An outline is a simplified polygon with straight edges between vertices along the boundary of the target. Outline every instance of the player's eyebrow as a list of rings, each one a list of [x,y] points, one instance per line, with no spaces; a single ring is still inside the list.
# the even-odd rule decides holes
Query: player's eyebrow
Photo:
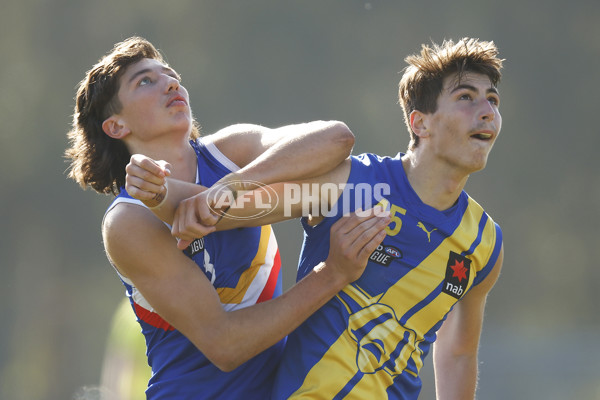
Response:
[[[469,84],[468,84],[460,84],[458,85],[452,89],[450,93],[453,93],[459,90],[465,89],[476,92],[480,91],[474,86]],[[486,93],[493,93],[498,95],[499,94],[497,89],[493,86],[490,86],[486,91]]]
[[[139,76],[153,71],[152,70],[151,68],[143,68],[132,75],[128,81],[128,84],[132,82]],[[162,66],[161,70],[166,73],[172,75],[178,79],[180,79],[180,75],[175,71],[171,68],[166,66]]]
[[[128,81],[128,83],[130,83],[134,81],[138,76],[151,72],[151,69],[149,68],[145,68],[136,72],[132,75]]]

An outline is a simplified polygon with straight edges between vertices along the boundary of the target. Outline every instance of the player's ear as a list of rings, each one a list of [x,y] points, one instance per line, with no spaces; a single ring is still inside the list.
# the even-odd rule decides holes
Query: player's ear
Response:
[[[129,134],[131,131],[126,125],[124,121],[120,119],[116,115],[112,115],[112,116],[106,119],[102,124],[102,128],[105,133],[109,136],[116,139],[121,139]]]
[[[429,133],[427,127],[428,123],[427,119],[427,115],[418,110],[414,110],[409,114],[411,128],[415,135],[421,138],[429,136]]]

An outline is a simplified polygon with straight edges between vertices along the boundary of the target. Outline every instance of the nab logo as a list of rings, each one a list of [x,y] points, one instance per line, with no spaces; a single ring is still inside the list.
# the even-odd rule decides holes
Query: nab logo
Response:
[[[449,258],[447,265],[445,279],[443,283],[442,292],[458,299],[464,294],[468,285],[470,273],[470,266],[471,260],[459,254],[450,251]]]
[[[380,244],[377,248],[371,255],[368,260],[384,266],[389,266],[392,261],[399,258],[402,258],[403,256],[401,251],[395,247],[391,246],[385,246]]]
[[[204,238],[198,238],[200,239],[195,239],[184,251],[184,252],[188,257],[192,257],[204,250]]]

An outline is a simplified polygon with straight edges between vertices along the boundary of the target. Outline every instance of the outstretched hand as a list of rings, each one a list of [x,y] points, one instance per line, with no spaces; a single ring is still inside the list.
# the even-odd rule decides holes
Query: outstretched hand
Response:
[[[366,267],[369,257],[386,236],[385,228],[390,222],[389,211],[384,211],[380,205],[366,211],[358,210],[351,214],[344,216],[333,225],[330,232],[330,250],[325,265],[350,283],[358,279]]]

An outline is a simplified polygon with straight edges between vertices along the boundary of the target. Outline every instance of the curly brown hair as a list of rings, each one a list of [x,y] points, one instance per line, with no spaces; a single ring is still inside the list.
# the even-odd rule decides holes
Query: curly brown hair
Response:
[[[130,159],[131,155],[124,142],[108,136],[102,129],[102,122],[112,115],[121,111],[122,107],[117,95],[119,90],[119,80],[128,66],[146,58],[155,59],[166,64],[162,54],[146,39],[135,36],[115,44],[112,50],[104,56],[86,73],[86,77],[79,83],[76,98],[72,128],[67,134],[70,146],[65,152],[65,157],[70,160],[68,176],[85,189],[88,185],[100,193],[117,195],[125,183],[125,167]],[[191,136],[192,140],[199,137],[199,125],[194,121]]]
[[[399,84],[399,100],[410,135],[409,149],[414,149],[418,144],[419,138],[412,130],[410,123],[410,115],[412,111],[417,110],[427,114],[435,112],[437,108],[437,100],[443,88],[443,79],[452,74],[457,74],[458,81],[467,72],[481,73],[488,76],[493,86],[497,86],[501,78],[502,59],[498,58],[498,50],[493,41],[481,41],[471,38],[464,38],[455,43],[451,40],[444,40],[441,46],[432,42],[432,47],[423,44],[420,54],[416,54],[406,57],[405,61],[409,64],[405,69]]]

